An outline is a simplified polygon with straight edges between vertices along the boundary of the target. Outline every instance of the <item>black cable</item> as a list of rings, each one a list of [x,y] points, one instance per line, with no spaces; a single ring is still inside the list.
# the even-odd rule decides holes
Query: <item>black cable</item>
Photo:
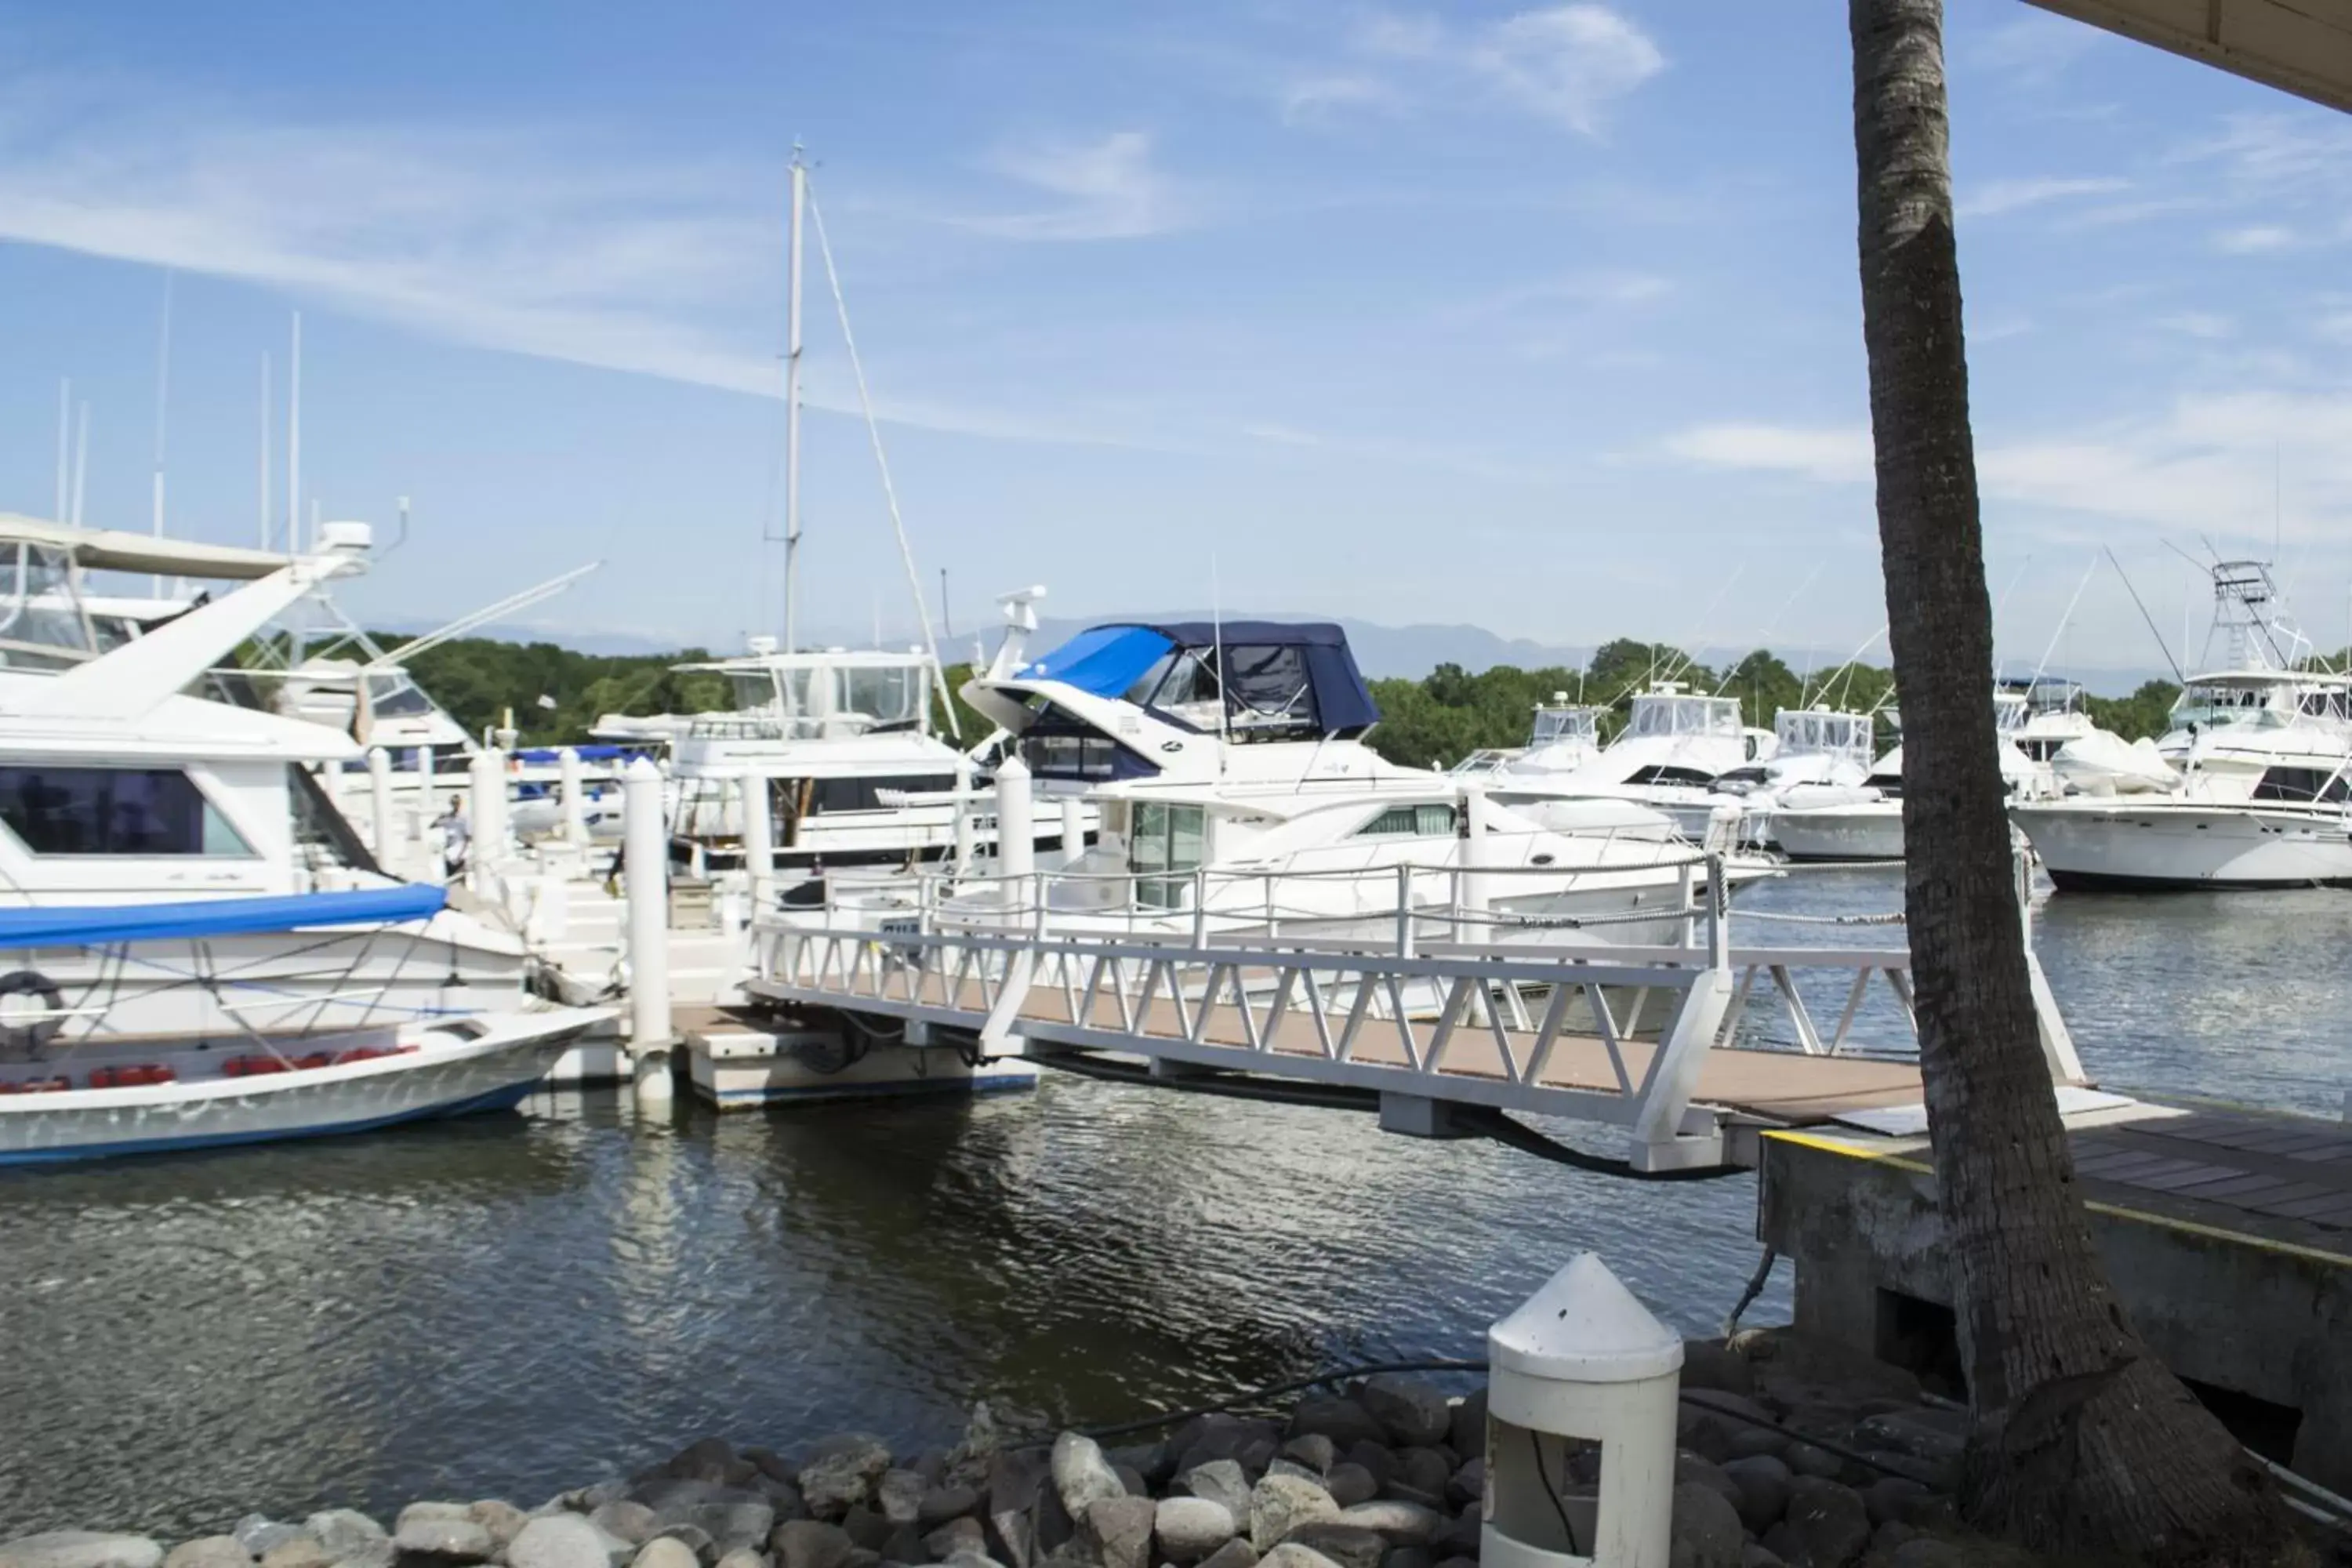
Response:
[[[1559,1517],[1570,1555],[1584,1555],[1577,1542],[1573,1526],[1559,1491],[1553,1484],[1544,1463],[1540,1434],[1530,1427],[1528,1432],[1536,1472]]]
[[[1777,1249],[1767,1245],[1758,1268],[1730,1310],[1724,1326],[1724,1336],[1727,1341],[1737,1331],[1739,1320],[1747,1309],[1759,1297],[1769,1279],[1777,1259]]]
[[[1666,1182],[1710,1180],[1748,1173],[1740,1167],[1729,1165],[1646,1171],[1636,1169],[1625,1159],[1591,1154],[1544,1133],[1497,1109],[1476,1106],[1454,1106],[1456,1118],[1491,1139],[1518,1152],[1588,1172],[1640,1181]]]

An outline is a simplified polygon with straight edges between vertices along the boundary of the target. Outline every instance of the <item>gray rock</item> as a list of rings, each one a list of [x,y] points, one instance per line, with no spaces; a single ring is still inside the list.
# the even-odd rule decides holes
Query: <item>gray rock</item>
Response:
[[[1177,1456],[1171,1445],[1164,1442],[1127,1446],[1106,1450],[1106,1458],[1117,1468],[1122,1467],[1135,1469],[1151,1488],[1164,1487],[1173,1474]]]
[[[1357,1402],[1381,1424],[1394,1443],[1403,1447],[1429,1446],[1446,1441],[1453,1429],[1453,1408],[1444,1393],[1433,1384],[1405,1376],[1383,1373],[1366,1380]]]
[[[1444,1521],[1444,1516],[1431,1509],[1412,1503],[1394,1500],[1379,1500],[1344,1509],[1337,1518],[1339,1523],[1377,1531],[1391,1546],[1417,1546],[1428,1544]]]
[[[1304,1467],[1318,1478],[1328,1473],[1339,1458],[1338,1447],[1328,1436],[1320,1433],[1307,1433],[1292,1438],[1283,1444],[1278,1451],[1280,1457]]]
[[[1397,1471],[1385,1489],[1392,1494],[1397,1487],[1408,1488],[1415,1495],[1412,1500],[1423,1501],[1433,1506],[1443,1499],[1455,1467],[1437,1449],[1423,1447],[1402,1449],[1399,1452]]]
[[[1236,1457],[1243,1467],[1253,1478],[1262,1477],[1273,1464],[1279,1443],[1275,1437],[1267,1436],[1254,1440],[1244,1446]]]
[[[1927,1537],[1920,1537],[1903,1543],[1892,1553],[1889,1568],[1969,1568],[1969,1556],[1961,1549],[1948,1542]]]
[[[1684,1391],[1707,1389],[1746,1396],[1752,1394],[1755,1385],[1754,1372],[1747,1360],[1731,1351],[1724,1342],[1715,1340],[1685,1339],[1679,1384]]]
[[[1448,1444],[1465,1462],[1484,1457],[1486,1449],[1488,1402],[1487,1388],[1482,1384],[1451,1408]]]
[[[396,1535],[401,1528],[413,1522],[440,1520],[465,1520],[468,1518],[467,1503],[444,1500],[420,1500],[411,1502],[401,1510],[394,1521],[392,1531]],[[316,1538],[316,1532],[306,1524],[306,1531]]]
[[[598,1528],[635,1547],[652,1538],[660,1526],[660,1519],[655,1509],[644,1503],[628,1500],[622,1500],[600,1505],[586,1517]]]
[[[1350,1446],[1342,1456],[1342,1461],[1359,1466],[1371,1475],[1377,1484],[1384,1485],[1395,1477],[1398,1471],[1398,1463],[1395,1454],[1383,1444],[1365,1442]]]
[[[1745,1537],[1740,1520],[1729,1500],[1713,1488],[1685,1481],[1674,1489],[1668,1568],[1739,1568]]]
[[[1930,1495],[1929,1489],[1921,1483],[1904,1477],[1884,1477],[1864,1489],[1863,1495],[1868,1517],[1874,1527],[1891,1521],[1907,1522],[1906,1510],[1914,1500]]]
[[[1264,1474],[1279,1474],[1313,1481],[1319,1485],[1327,1483],[1324,1473],[1307,1465],[1277,1456],[1264,1468]]]
[[[467,1517],[489,1531],[497,1546],[501,1550],[509,1545],[528,1521],[529,1517],[514,1505],[501,1500],[479,1500],[468,1506]]]
[[[1480,1554],[1483,1521],[1481,1511],[1475,1507],[1443,1523],[1428,1543],[1429,1552],[1442,1562],[1455,1557],[1477,1558]]]
[[[839,1520],[853,1507],[869,1500],[877,1481],[890,1467],[891,1458],[888,1448],[879,1439],[862,1435],[842,1435],[821,1443],[795,1479],[810,1513],[819,1519]]]
[[[1360,1441],[1383,1445],[1389,1441],[1385,1426],[1357,1401],[1327,1395],[1310,1395],[1301,1400],[1294,1408],[1288,1430],[1291,1436],[1318,1434],[1328,1437],[1343,1451]]]
[[[1004,1566],[984,1553],[965,1552],[958,1553],[944,1560],[945,1568],[1004,1568]]]
[[[916,1521],[919,1527],[934,1531],[950,1520],[976,1514],[982,1500],[977,1489],[965,1486],[934,1486],[926,1489],[918,1502]],[[985,1552],[984,1542],[978,1550]]]
[[[1486,1479],[1486,1460],[1481,1456],[1468,1460],[1450,1478],[1445,1494],[1447,1503],[1457,1509],[1483,1500]]]
[[[259,1514],[249,1514],[239,1520],[231,1531],[232,1537],[257,1559],[275,1545],[306,1533],[301,1526],[270,1520]]]
[[[798,1520],[778,1525],[772,1534],[771,1548],[777,1568],[844,1568],[856,1544],[841,1526],[814,1520]]]
[[[1735,1485],[1739,1494],[1733,1500],[1744,1526],[1750,1533],[1759,1537],[1782,1517],[1787,1502],[1792,1474],[1782,1461],[1767,1454],[1728,1460],[1721,1470]]]
[[[920,1503],[928,1488],[923,1477],[910,1469],[892,1468],[884,1472],[875,1486],[875,1500],[877,1510],[894,1526],[914,1524],[919,1519]]]
[[[1956,1502],[1952,1497],[1938,1492],[1906,1499],[1900,1506],[1899,1519],[1924,1533],[1933,1534],[1950,1531],[1958,1526],[1958,1519]]]
[[[1241,1524],[1226,1503],[1197,1495],[1168,1498],[1157,1504],[1154,1519],[1154,1534],[1160,1555],[1169,1563],[1189,1566],[1209,1557],[1236,1537]]]
[[[1745,1428],[1730,1435],[1727,1447],[1726,1459],[1762,1456],[1768,1456],[1779,1458],[1789,1446],[1789,1440],[1779,1432],[1757,1428]]]
[[[670,1474],[681,1479],[700,1480],[722,1484],[730,1482],[736,1473],[739,1461],[731,1445],[722,1438],[714,1436],[701,1439],[690,1445],[669,1461],[667,1468]]]
[[[1898,1520],[1889,1519],[1878,1524],[1874,1530],[1864,1555],[1865,1563],[1879,1564],[1890,1562],[1894,1554],[1902,1546],[1918,1536],[1919,1532]]]
[[[147,1536],[85,1531],[58,1531],[20,1537],[0,1544],[0,1568],[159,1568],[165,1553],[162,1545]]]
[[[1295,1477],[1269,1475],[1260,1480],[1251,1492],[1247,1513],[1249,1535],[1253,1547],[1270,1559],[1274,1549],[1300,1524],[1336,1518],[1340,1510],[1322,1485]]]
[[[254,1559],[232,1535],[215,1535],[189,1541],[174,1547],[163,1559],[163,1568],[252,1568]]]
[[[1894,1413],[1874,1415],[1860,1422],[1854,1429],[1855,1443],[1861,1447],[1927,1460],[1939,1465],[1958,1463],[1965,1447],[1966,1431],[1952,1414],[1923,1406]]]
[[[1739,1568],[1787,1568],[1782,1559],[1758,1542],[1751,1540],[1743,1544]]]
[[[1051,1456],[1051,1474],[1055,1492],[1073,1521],[1082,1519],[1090,1503],[1125,1498],[1129,1492],[1094,1440],[1076,1432],[1065,1432],[1055,1438]]]
[[[740,1549],[721,1556],[714,1568],[772,1568],[770,1562],[764,1553],[750,1549]]]
[[[1676,1455],[1675,1479],[1676,1484],[1695,1484],[1706,1486],[1719,1492],[1737,1508],[1740,1500],[1739,1489],[1721,1467],[1702,1457],[1685,1451]]]
[[[535,1518],[526,1524],[507,1549],[508,1568],[614,1568],[616,1545],[623,1554],[617,1560],[625,1563],[631,1555],[628,1543],[584,1517],[566,1514]]]
[[[662,1534],[648,1541],[633,1558],[632,1568],[702,1568],[702,1560],[691,1545],[675,1537]]]
[[[656,1541],[669,1541],[677,1543],[692,1554],[698,1564],[713,1564],[720,1554],[719,1543],[708,1530],[688,1521],[664,1525],[658,1533],[645,1544],[649,1547]]]
[[[331,1568],[333,1561],[323,1546],[305,1531],[281,1541],[261,1554],[262,1568]]]
[[[1835,1479],[1844,1468],[1843,1461],[1825,1450],[1808,1443],[1798,1442],[1790,1445],[1783,1452],[1783,1460],[1794,1476]]]
[[[474,1563],[486,1562],[498,1547],[489,1531],[464,1515],[461,1505],[459,1514],[412,1517],[415,1509],[404,1510],[393,1541],[402,1556],[415,1556],[446,1563]]]
[[[924,1536],[923,1546],[935,1561],[943,1561],[961,1553],[985,1556],[987,1552],[986,1530],[978,1520],[969,1517],[957,1517],[943,1523]]]
[[[842,1526],[856,1547],[878,1552],[890,1535],[893,1527],[877,1511],[862,1504],[851,1508],[842,1520]]]
[[[306,1521],[304,1528],[339,1563],[381,1553],[389,1538],[385,1529],[373,1518],[355,1510],[331,1510],[312,1513]]]
[[[1248,1479],[1238,1462],[1228,1458],[1208,1462],[1185,1473],[1181,1481],[1192,1496],[1221,1503],[1235,1520],[1237,1531],[1249,1518],[1251,1490]]]
[[[1390,1545],[1377,1531],[1328,1521],[1308,1522],[1295,1528],[1284,1543],[1304,1546],[1344,1568],[1380,1568]]]
[[[1329,1560],[1309,1547],[1295,1543],[1283,1543],[1258,1559],[1264,1568],[1337,1568]]]
[[[1122,1496],[1091,1502],[1079,1522],[1078,1539],[1100,1568],[1151,1568],[1150,1553],[1156,1522],[1156,1506],[1148,1497]]]
[[[1765,1543],[1794,1568],[1845,1568],[1860,1557],[1870,1538],[1871,1529],[1863,1500],[1849,1488],[1822,1478],[1801,1475],[1791,1480],[1788,1505],[1782,1521],[1767,1533]]]
[[[1434,1568],[1434,1558],[1428,1549],[1422,1547],[1392,1548],[1382,1557],[1381,1568]]]
[[[1257,1568],[1258,1555],[1247,1540],[1237,1536],[1203,1560],[1201,1568]]]
[[[1365,1467],[1350,1462],[1343,1461],[1333,1466],[1324,1479],[1325,1488],[1342,1509],[1370,1500],[1379,1495],[1379,1483]]]
[[[777,1521],[773,1506],[749,1494],[729,1500],[712,1500],[686,1511],[682,1518],[665,1512],[661,1520],[662,1532],[691,1528],[708,1535],[719,1552],[757,1547],[768,1539]]]

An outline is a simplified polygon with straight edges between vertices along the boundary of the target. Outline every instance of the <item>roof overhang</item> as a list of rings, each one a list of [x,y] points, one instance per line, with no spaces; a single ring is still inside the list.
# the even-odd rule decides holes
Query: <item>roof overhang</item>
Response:
[[[2200,60],[2339,110],[2352,111],[2352,0],[2030,0],[2043,8]]]
[[[177,576],[202,580],[256,581],[285,567],[292,558],[278,552],[165,538],[121,531],[79,529],[14,513],[0,513],[0,545],[25,542],[66,552],[84,569]]]

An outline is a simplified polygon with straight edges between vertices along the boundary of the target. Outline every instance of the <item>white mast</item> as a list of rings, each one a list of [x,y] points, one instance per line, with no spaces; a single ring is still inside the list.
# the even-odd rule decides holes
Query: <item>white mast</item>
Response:
[[[78,528],[83,525],[89,435],[89,404],[85,399],[79,406],[79,429],[73,468],[69,523]]]
[[[55,520],[62,526],[68,519],[72,426],[70,378],[61,378],[60,386],[56,488]]]
[[[271,455],[272,408],[271,363],[269,355],[265,352],[261,359],[260,433],[258,476],[259,515],[258,546],[266,552],[270,547],[272,530]]]
[[[803,347],[802,319],[802,229],[806,191],[806,173],[799,142],[794,143],[790,175],[787,343],[785,371],[785,547],[783,647],[786,653],[796,652],[797,559],[801,533],[799,511],[800,370]]]
[[[152,504],[152,534],[160,539],[165,531],[165,470],[167,446],[168,396],[175,270],[167,268],[165,274],[160,331],[156,391],[156,432]],[[152,580],[152,592],[158,599],[163,595],[163,578],[158,574]]]
[[[287,449],[286,522],[286,548],[289,554],[298,552],[300,517],[299,483],[300,341],[300,316],[298,310],[292,313],[289,368],[289,405]]]

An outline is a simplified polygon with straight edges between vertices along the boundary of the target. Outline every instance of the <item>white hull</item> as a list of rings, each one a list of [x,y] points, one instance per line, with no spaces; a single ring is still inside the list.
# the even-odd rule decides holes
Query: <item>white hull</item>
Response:
[[[2074,803],[2017,806],[2011,814],[2059,889],[2076,890],[2253,889],[2352,885],[2352,825],[2339,806],[2301,807],[2281,804],[2236,805],[2153,802]]]
[[[114,1047],[9,1069],[17,1082],[56,1070],[86,1086],[89,1064],[128,1059],[172,1065],[187,1081],[138,1086],[0,1094],[0,1164],[34,1163],[162,1152],[363,1131],[401,1121],[512,1107],[527,1095],[567,1042],[606,1015],[587,1009],[507,1013],[403,1032],[400,1043],[416,1047],[399,1055],[254,1077],[197,1077],[242,1047],[227,1043],[211,1050]],[[282,1046],[288,1055],[323,1047],[314,1037]]]
[[[1904,832],[1899,801],[1880,801],[1846,805],[1778,810],[1772,813],[1765,830],[1781,851],[1792,860],[1893,860],[1904,858]]]

